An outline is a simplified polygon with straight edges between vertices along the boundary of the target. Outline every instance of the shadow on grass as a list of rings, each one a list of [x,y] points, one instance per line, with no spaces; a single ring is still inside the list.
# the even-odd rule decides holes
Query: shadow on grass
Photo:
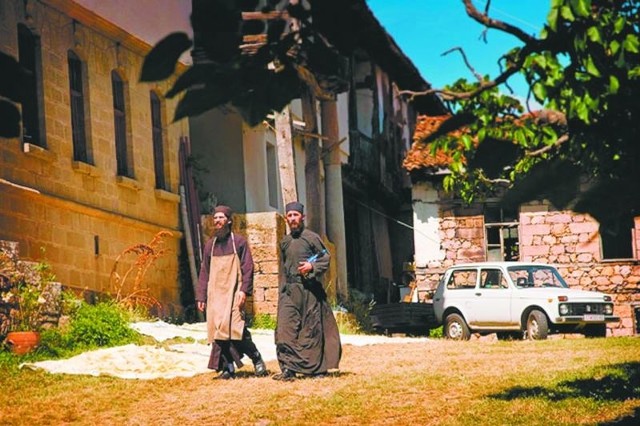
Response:
[[[598,426],[638,426],[640,419],[640,407],[635,409],[633,414],[619,418],[610,422],[602,423]]]
[[[640,398],[640,362],[616,364],[607,367],[606,374],[601,377],[597,377],[585,379],[579,379],[561,382],[556,385],[547,387],[540,386],[528,387],[515,387],[501,393],[490,395],[491,398],[499,399],[508,401],[520,398],[528,398],[532,397],[545,398],[551,401],[558,401],[570,398],[582,397],[606,401],[622,401],[627,399]]]

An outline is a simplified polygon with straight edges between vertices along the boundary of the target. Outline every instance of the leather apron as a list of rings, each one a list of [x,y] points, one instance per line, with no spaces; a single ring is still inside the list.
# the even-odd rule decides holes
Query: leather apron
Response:
[[[242,280],[242,275],[239,258],[237,254],[233,233],[231,233],[234,253],[220,256],[211,256],[210,271],[207,289],[207,309],[206,307],[208,340],[209,344],[214,340],[241,340],[245,324],[244,313],[240,310],[235,296],[240,287]],[[213,245],[215,246],[215,239]]]

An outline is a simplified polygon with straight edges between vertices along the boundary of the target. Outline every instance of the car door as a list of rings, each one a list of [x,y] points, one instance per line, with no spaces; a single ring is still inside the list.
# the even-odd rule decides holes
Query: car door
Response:
[[[475,317],[473,311],[474,294],[477,283],[478,272],[477,268],[460,268],[452,271],[446,283],[446,288],[444,294],[444,309],[450,307],[454,307],[461,311],[467,322],[470,323]]]
[[[509,286],[508,281],[502,270],[498,267],[484,267],[479,269],[479,277],[478,284],[474,292],[473,300],[470,302],[471,310],[474,314],[472,325],[486,327],[496,327],[514,324],[511,312],[511,296],[512,290]]]

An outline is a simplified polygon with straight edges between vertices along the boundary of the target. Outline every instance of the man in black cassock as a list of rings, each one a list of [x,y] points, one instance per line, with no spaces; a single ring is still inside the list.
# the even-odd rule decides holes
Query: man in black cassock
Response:
[[[274,376],[275,380],[293,381],[299,374],[319,377],[325,375],[329,369],[338,369],[341,353],[340,337],[336,321],[319,278],[329,268],[330,256],[319,236],[304,227],[304,207],[299,201],[286,204],[286,219],[291,232],[279,243],[286,281],[279,291],[275,338],[277,357],[282,372]]]

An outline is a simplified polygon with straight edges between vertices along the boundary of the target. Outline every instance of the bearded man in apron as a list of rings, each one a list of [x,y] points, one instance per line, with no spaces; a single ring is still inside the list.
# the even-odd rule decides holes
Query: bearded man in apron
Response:
[[[235,379],[235,367],[243,367],[241,359],[244,353],[253,360],[256,376],[264,376],[268,374],[265,364],[245,324],[245,299],[253,293],[253,262],[250,249],[245,238],[231,232],[232,209],[221,204],[214,209],[214,236],[206,243],[196,293],[197,308],[201,311],[206,311],[208,342],[212,347],[208,368],[221,372],[215,379]]]

